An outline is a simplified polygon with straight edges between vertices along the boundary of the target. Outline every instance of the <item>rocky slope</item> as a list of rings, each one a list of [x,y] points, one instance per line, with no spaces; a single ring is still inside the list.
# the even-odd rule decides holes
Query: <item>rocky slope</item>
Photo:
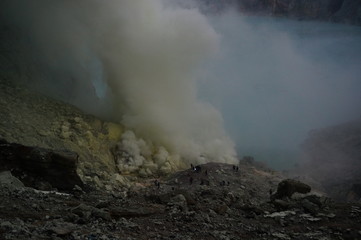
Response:
[[[292,194],[288,197],[277,193],[277,198],[270,202],[269,189],[276,190],[276,186],[283,176],[269,170],[257,168],[247,161],[241,161],[237,168],[233,165],[210,163],[176,173],[167,178],[142,180],[131,188],[111,194],[103,191],[94,191],[85,193],[78,187],[68,194],[40,191],[24,187],[9,174],[0,179],[0,239],[130,239],[205,239],[210,240],[229,239],[359,239],[361,235],[361,206],[357,204],[335,204],[330,199],[313,194]],[[278,187],[278,192],[289,188],[297,191],[298,181],[283,181]]]
[[[111,189],[111,185],[124,184],[124,180],[119,174],[112,150],[120,140],[123,130],[121,126],[115,123],[107,122],[102,121],[90,115],[85,114],[78,109],[68,104],[52,99],[40,94],[35,93],[8,81],[0,81],[0,138],[10,143],[16,143],[31,147],[31,146],[56,151],[71,151],[78,155],[78,163],[76,171],[80,177],[85,183],[99,187],[106,187]],[[38,167],[34,164],[34,168]]]

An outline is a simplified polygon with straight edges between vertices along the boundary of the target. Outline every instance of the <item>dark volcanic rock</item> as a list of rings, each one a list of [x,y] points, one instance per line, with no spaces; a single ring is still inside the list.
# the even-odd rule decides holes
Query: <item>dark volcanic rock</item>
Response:
[[[296,0],[230,0],[226,1],[216,0],[198,0],[209,5],[213,11],[215,10],[221,11],[230,6],[236,7],[242,12],[248,14],[258,14],[289,17],[298,19],[315,20],[322,20],[339,22],[351,24],[361,25],[361,1],[357,0],[302,0],[304,1]]]
[[[75,185],[83,186],[83,184],[76,172],[78,157],[77,153],[66,151],[55,151],[42,148],[26,146],[20,144],[10,143],[0,139],[0,162],[1,170],[12,170],[12,173],[16,176],[27,186],[35,187],[40,185],[46,185],[46,183],[50,184],[51,186],[60,190],[72,190]]]
[[[207,169],[212,185],[189,184],[188,180],[182,182],[183,177],[188,178],[188,174],[199,174],[189,170],[178,172],[168,179],[159,179],[162,188],[152,185],[154,179],[143,179],[139,188],[129,189],[133,193],[122,197],[105,191],[92,191],[78,195],[34,190],[30,188],[13,188],[0,184],[0,239],[109,239],[149,240],[164,239],[196,239],[205,240],[228,239],[293,239],[297,240],[312,239],[359,239],[361,228],[361,206],[357,204],[347,204],[321,203],[320,198],[312,195],[295,194],[291,199],[277,200],[272,203],[269,202],[268,189],[277,187],[269,182],[277,177],[269,172],[261,170],[247,164],[239,165],[241,172],[234,171],[231,165],[211,163],[202,165],[202,169]],[[228,186],[222,186],[217,183],[222,179],[233,182]],[[280,209],[274,207],[274,202],[282,202],[287,203]],[[185,192],[192,197],[195,205],[189,205]],[[253,195],[247,193],[253,189],[257,189]]]
[[[312,213],[310,214],[314,214],[314,215],[318,213],[319,209],[319,207],[317,205],[306,199],[303,199],[301,202],[302,206],[306,211]]]
[[[154,206],[153,207],[149,207],[129,208],[112,208],[110,209],[110,213],[111,217],[115,219],[124,218],[141,217],[145,217],[156,214],[162,213],[164,210],[163,208],[159,206],[155,207]]]
[[[299,181],[291,179],[287,179],[285,180],[284,180],[278,184],[277,192],[272,196],[272,199],[281,199],[285,197],[291,198],[291,196],[295,193],[308,193],[311,191],[311,187],[308,185]]]
[[[345,0],[341,1],[336,1],[336,10],[339,5],[339,8],[331,17],[332,20],[337,21],[344,22],[348,23],[361,24],[361,1],[357,0]],[[342,4],[339,3],[342,2]]]
[[[0,184],[8,185],[19,188],[24,187],[24,184],[18,179],[12,175],[10,171],[2,171],[4,172],[0,172]]]

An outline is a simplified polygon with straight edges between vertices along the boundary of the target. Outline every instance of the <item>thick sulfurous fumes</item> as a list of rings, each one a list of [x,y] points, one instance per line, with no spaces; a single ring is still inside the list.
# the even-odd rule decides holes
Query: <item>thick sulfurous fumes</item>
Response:
[[[161,146],[159,147],[153,146],[146,142],[142,139],[138,139],[132,131],[127,131],[122,134],[120,142],[111,150],[115,159],[118,170],[122,173],[130,173],[135,171],[139,172],[140,176],[147,176],[155,174],[165,174],[169,173],[174,170],[183,166],[179,155],[171,155],[165,148]]]
[[[198,100],[195,74],[201,66],[203,61],[218,50],[219,37],[209,24],[206,19],[197,9],[189,8],[185,9],[169,2],[165,3],[160,0],[111,0],[107,1],[85,0],[78,1],[32,0],[28,1],[14,0],[5,0],[0,4],[3,23],[15,30],[22,40],[17,46],[14,40],[10,50],[20,49],[21,53],[12,57],[21,70],[26,82],[32,87],[54,97],[71,103],[90,113],[120,122],[129,130],[123,136],[113,153],[120,171],[141,172],[146,175],[159,171],[164,172],[196,162],[216,161],[234,163],[236,158],[233,143],[224,130],[220,113],[210,105]]]

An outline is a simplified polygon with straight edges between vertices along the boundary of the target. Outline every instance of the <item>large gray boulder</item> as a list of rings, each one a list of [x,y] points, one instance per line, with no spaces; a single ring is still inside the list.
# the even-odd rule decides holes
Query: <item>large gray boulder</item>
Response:
[[[76,171],[78,162],[78,156],[76,153],[68,151],[57,151],[36,147],[26,146],[14,143],[10,143],[4,140],[0,139],[0,162],[2,170],[8,170],[12,169],[22,177],[27,186],[32,187],[37,187],[32,185],[39,181],[48,183],[52,186],[60,190],[72,190],[75,185],[83,186],[83,183],[78,175]],[[20,185],[6,172],[3,173],[4,181],[13,182],[18,185]]]
[[[299,181],[291,179],[285,179],[278,184],[277,192],[274,194],[273,194],[271,198],[274,199],[281,199],[286,197],[291,198],[294,193],[301,193],[305,194],[310,192],[311,191],[311,187],[308,185]]]
[[[24,186],[24,184],[17,178],[12,175],[10,171],[2,171],[4,172],[0,172],[0,185],[6,185],[11,186],[17,188],[25,187]]]

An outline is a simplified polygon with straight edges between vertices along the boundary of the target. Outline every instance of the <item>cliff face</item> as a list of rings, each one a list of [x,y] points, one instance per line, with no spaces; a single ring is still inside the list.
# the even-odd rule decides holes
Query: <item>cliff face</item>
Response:
[[[361,122],[359,121],[313,131],[303,145],[306,161],[302,167],[304,171],[311,175],[312,178],[317,180],[322,183],[323,187],[333,196],[341,199],[352,200],[356,199],[360,197],[361,169]]]
[[[279,0],[228,0],[224,1],[216,0],[211,1],[207,0],[199,0],[205,3],[213,9],[221,10],[228,6],[233,5],[241,12],[248,14],[257,14],[288,17],[309,20],[318,20],[331,21],[350,24],[361,25],[361,1],[357,0]]]

